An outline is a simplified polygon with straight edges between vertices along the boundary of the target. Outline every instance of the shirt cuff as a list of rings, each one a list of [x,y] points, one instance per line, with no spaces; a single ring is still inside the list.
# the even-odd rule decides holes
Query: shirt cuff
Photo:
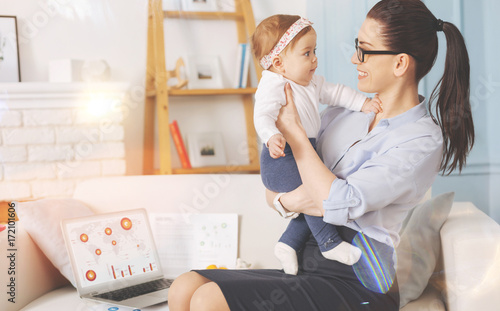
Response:
[[[263,138],[263,142],[267,148],[268,147],[270,146],[268,144],[271,137],[277,134],[281,134],[278,130],[274,130],[270,129],[263,132],[262,136]]]
[[[332,183],[330,190],[328,199],[323,201],[323,207],[325,211],[323,219],[325,222],[336,225],[346,225],[350,221],[349,216],[349,208],[360,206],[361,200],[357,192],[353,187],[348,185],[347,181],[337,178]]]

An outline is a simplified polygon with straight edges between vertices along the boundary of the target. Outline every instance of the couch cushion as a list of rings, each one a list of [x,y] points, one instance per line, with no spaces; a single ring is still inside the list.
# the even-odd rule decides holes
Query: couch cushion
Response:
[[[95,311],[107,311],[111,310],[128,311],[133,311],[138,309],[119,306],[80,299],[76,289],[70,286],[66,286],[52,291],[37,299],[32,302],[21,310],[26,311],[43,311],[66,310],[86,311],[90,310]],[[140,309],[143,311],[168,311],[169,309],[167,303],[162,303],[160,304]]]
[[[23,308],[23,311],[38,311],[61,310],[86,310],[88,309],[85,304],[80,298],[75,288],[71,286],[67,286],[52,291],[44,295],[33,301]]]
[[[410,302],[400,309],[402,311],[446,311],[445,305],[441,298],[442,298],[441,293],[436,289],[429,285],[424,291],[420,297],[416,300]]]
[[[500,297],[500,225],[493,219],[469,202],[460,202],[453,205],[450,215],[440,231],[441,236],[445,278],[444,291],[448,310],[458,311],[481,310],[500,310],[497,298]]]
[[[397,249],[397,274],[400,291],[400,306],[403,307],[410,301],[417,299],[425,289],[434,270],[440,253],[440,229],[447,218],[453,203],[454,193],[445,193],[416,206],[405,223],[401,236],[401,241]]]
[[[38,201],[23,202],[19,203],[16,209],[19,218],[24,228],[29,234],[33,240],[51,262],[61,273],[66,278],[75,286],[75,283],[70,261],[66,249],[60,225],[61,220],[67,218],[75,218],[94,214],[86,205],[79,201],[74,199],[43,199]]]
[[[4,251],[0,257],[0,270],[2,274],[0,278],[0,284],[2,284],[2,289],[0,292],[0,311],[17,311],[35,299],[57,287],[68,284],[68,282],[58,271],[36,245],[23,227],[22,222],[16,222],[15,227],[15,249],[17,249],[15,266],[15,275],[7,275],[10,267],[10,258],[6,258],[11,252],[5,253],[10,247],[8,239],[9,230],[0,231],[0,249]],[[10,296],[11,288],[5,285],[9,285],[10,277],[15,277],[15,304],[7,300],[14,297]]]

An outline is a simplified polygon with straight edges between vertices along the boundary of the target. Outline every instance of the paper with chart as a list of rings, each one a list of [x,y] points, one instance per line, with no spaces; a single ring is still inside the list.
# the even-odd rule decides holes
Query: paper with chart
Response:
[[[158,213],[150,215],[150,221],[164,273],[167,277],[175,277],[192,269],[204,269],[210,265],[216,265],[217,267],[234,268],[236,263],[238,247],[238,214],[176,214]]]

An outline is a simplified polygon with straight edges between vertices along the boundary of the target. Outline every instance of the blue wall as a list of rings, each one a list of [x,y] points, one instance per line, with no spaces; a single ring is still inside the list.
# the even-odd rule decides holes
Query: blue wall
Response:
[[[468,159],[467,165],[461,173],[455,172],[449,176],[438,176],[433,186],[433,195],[449,191],[456,191],[456,201],[471,201],[482,210],[500,222],[500,140],[498,136],[500,132],[500,122],[496,120],[500,114],[500,74],[500,42],[499,38],[500,22],[498,15],[500,11],[500,0],[490,0],[469,1],[461,0],[444,0],[436,1],[426,0],[426,4],[436,17],[455,24],[463,33],[468,47],[471,64],[471,99],[476,135],[476,143]],[[329,81],[342,83],[356,88],[357,74],[355,67],[349,60],[354,51],[353,42],[367,12],[378,1],[362,0],[349,1],[341,0],[308,0],[308,17],[314,22],[314,26],[318,33],[318,54],[320,70],[318,74],[324,75]],[[439,33],[440,51],[436,64],[431,72],[420,85],[420,93],[429,98],[430,93],[443,73],[446,42],[444,34]]]

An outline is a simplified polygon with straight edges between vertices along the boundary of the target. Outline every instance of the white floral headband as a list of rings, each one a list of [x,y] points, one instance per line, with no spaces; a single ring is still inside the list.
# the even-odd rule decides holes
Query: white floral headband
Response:
[[[273,59],[280,54],[293,39],[301,30],[307,27],[312,25],[312,22],[305,18],[301,18],[295,22],[285,33],[281,38],[274,48],[270,52],[270,53],[264,56],[260,61],[260,65],[266,70],[271,67]]]

